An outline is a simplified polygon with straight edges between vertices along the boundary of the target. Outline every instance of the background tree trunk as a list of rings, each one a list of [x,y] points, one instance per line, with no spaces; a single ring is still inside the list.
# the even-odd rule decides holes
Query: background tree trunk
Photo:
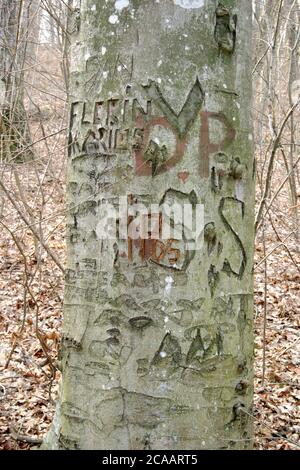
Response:
[[[0,118],[0,156],[1,160],[14,159],[16,154],[20,155],[20,151],[27,145],[30,140],[24,104],[24,66],[25,62],[26,46],[24,37],[26,28],[22,28],[23,8],[23,1],[7,0],[2,0],[0,10]],[[23,155],[16,159],[24,159]]]
[[[300,97],[299,88],[300,90],[299,71],[299,51],[300,33],[299,18],[300,20],[299,9],[300,6],[298,1],[294,0],[289,2],[288,6],[290,7],[290,21],[288,34],[289,36],[290,58],[290,65],[288,89],[289,91],[289,102],[291,107],[295,104]],[[299,120],[299,110],[295,111],[296,116],[292,114],[290,123],[291,131],[289,161],[289,171],[291,171],[290,179],[291,201],[293,209],[292,210],[292,214],[294,218],[295,238],[297,248],[299,251],[299,221],[296,178],[296,169],[293,171],[295,160],[294,156],[297,154],[298,147],[297,145],[298,139],[296,122]]]
[[[254,166],[252,150],[251,97],[251,32],[252,10],[249,0],[223,1],[223,6],[214,0],[168,0],[157,3],[152,0],[105,2],[82,0],[73,3],[71,62],[71,111],[69,144],[68,200],[69,206],[67,243],[68,251],[61,364],[63,377],[56,416],[51,430],[44,442],[44,448],[123,449],[242,449],[252,447],[252,426],[251,422],[253,341],[252,336],[252,269],[254,226]],[[129,203],[158,204],[174,201],[180,204],[203,204],[205,221],[204,242],[201,249],[188,250],[188,242],[195,242],[195,237],[144,242],[140,240],[100,240],[99,235],[100,206],[103,200],[118,209],[119,196],[127,196]]]

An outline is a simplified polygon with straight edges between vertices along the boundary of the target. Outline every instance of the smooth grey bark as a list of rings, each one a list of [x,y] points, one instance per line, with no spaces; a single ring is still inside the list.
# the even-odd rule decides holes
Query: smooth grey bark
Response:
[[[73,30],[71,52],[71,102],[69,138],[67,247],[68,251],[62,347],[60,356],[63,375],[59,401],[53,425],[44,442],[43,448],[80,449],[243,449],[252,447],[252,423],[251,414],[253,383],[252,371],[253,351],[252,323],[253,309],[252,269],[254,230],[254,165],[252,148],[251,95],[251,31],[252,13],[250,0],[224,1],[222,5],[214,0],[167,0],[159,2],[143,0],[99,2],[83,0],[73,3]],[[103,201],[118,209],[119,196],[125,196],[132,202],[160,204],[167,201],[204,205],[205,217],[204,242],[202,248],[191,253],[187,248],[187,240],[156,241],[150,246],[137,242],[99,239],[100,206]]]

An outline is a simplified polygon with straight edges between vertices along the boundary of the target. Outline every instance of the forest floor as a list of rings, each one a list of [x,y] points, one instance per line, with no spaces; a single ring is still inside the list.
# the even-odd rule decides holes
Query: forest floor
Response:
[[[49,427],[53,416],[60,372],[50,366],[56,362],[62,318],[63,273],[45,251],[34,245],[31,232],[6,200],[0,203],[0,217],[4,213],[0,228],[0,450],[29,449],[37,443],[28,442],[28,436],[40,440]],[[253,413],[256,449],[296,450],[300,448],[300,300],[299,291],[300,269],[300,256],[295,249],[296,243],[292,235],[290,202],[286,188],[277,200],[265,225],[265,244],[262,238],[262,231],[257,235],[255,261],[255,399]],[[58,79],[56,84],[51,83],[51,95],[40,104],[44,111],[43,125],[33,121],[37,117],[32,113],[31,133],[34,141],[39,141],[42,134],[54,136],[35,145],[35,151],[38,158],[34,161],[15,166],[17,174],[7,165],[0,166],[0,173],[16,200],[21,212],[27,211],[32,220],[40,220],[38,230],[47,246],[55,251],[60,263],[64,264],[65,253],[64,236],[65,225],[64,206],[65,132],[60,133],[65,121],[61,107],[63,94]],[[275,164],[274,187],[279,187],[283,177],[282,164]],[[53,86],[60,95],[53,106]],[[45,70],[53,70],[53,61],[45,64]],[[267,253],[267,267],[263,260]],[[28,293],[24,297],[24,284]],[[50,363],[44,359],[48,356]]]

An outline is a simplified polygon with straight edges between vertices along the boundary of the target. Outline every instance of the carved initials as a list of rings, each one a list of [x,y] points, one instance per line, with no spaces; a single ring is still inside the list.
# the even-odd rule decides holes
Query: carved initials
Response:
[[[150,80],[148,85],[144,86],[143,87],[148,96],[161,111],[181,139],[185,137],[190,127],[195,120],[202,106],[204,99],[204,94],[198,78],[190,91],[186,100],[179,114],[176,114],[164,98],[160,89],[156,82]]]

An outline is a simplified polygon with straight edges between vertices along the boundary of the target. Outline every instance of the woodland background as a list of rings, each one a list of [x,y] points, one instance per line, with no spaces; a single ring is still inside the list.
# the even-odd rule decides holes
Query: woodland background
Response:
[[[7,86],[2,79],[4,70],[9,80],[9,104],[0,115],[0,428],[0,449],[28,449],[38,444],[51,423],[60,374],[56,367],[62,317],[65,213],[65,181],[68,80],[68,37],[74,26],[69,22],[72,0],[1,0],[0,5],[0,106]],[[257,190],[256,201],[255,312],[255,401],[253,411],[256,449],[300,450],[300,298],[299,294],[300,264],[299,248],[300,160],[300,4],[299,0],[254,0],[254,31],[253,64],[255,145]]]

